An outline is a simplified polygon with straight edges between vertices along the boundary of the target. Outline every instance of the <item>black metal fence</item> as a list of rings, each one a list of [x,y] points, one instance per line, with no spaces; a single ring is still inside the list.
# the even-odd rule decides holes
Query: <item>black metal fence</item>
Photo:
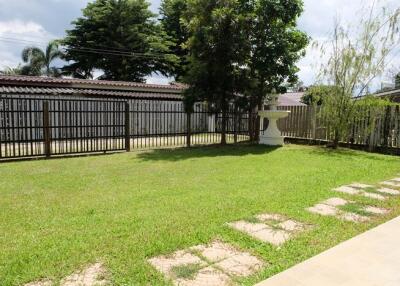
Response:
[[[193,113],[186,113],[182,101],[176,101],[133,99],[106,99],[72,98],[57,96],[50,97],[10,96],[0,96],[0,160],[30,157],[45,157],[84,153],[93,153],[164,147],[190,146],[219,143],[221,139],[221,129],[222,115],[210,113],[206,105],[201,103],[196,104]],[[249,129],[251,116],[247,113],[236,110],[232,107],[227,114],[227,142],[231,143],[249,140]]]

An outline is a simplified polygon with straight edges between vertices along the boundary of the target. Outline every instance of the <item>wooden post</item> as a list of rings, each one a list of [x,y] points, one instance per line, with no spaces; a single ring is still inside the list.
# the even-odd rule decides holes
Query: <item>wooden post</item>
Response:
[[[51,141],[50,128],[49,107],[49,103],[48,101],[44,101],[43,104],[43,125],[44,145],[44,149],[45,155],[48,159],[51,155]]]
[[[187,119],[186,142],[187,147],[191,147],[191,113],[189,112],[186,113]]]
[[[125,148],[127,152],[130,152],[131,148],[130,147],[130,111],[129,104],[127,101],[125,104]]]
[[[311,121],[312,135],[311,133],[312,140],[316,140],[316,133],[317,117],[316,119],[317,115],[316,115],[317,113],[316,108],[317,107],[313,106],[311,108]]]

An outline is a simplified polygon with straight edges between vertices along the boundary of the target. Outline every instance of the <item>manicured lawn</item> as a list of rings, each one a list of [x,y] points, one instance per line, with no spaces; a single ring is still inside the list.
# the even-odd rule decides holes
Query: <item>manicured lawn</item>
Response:
[[[0,164],[0,282],[2,286],[17,285],[47,277],[56,281],[91,262],[102,261],[110,272],[112,285],[171,285],[147,263],[146,259],[195,245],[209,242],[216,238],[232,244],[257,256],[267,263],[267,267],[254,276],[239,280],[243,285],[251,285],[387,220],[400,214],[400,198],[393,198],[383,202],[361,197],[352,197],[332,192],[332,188],[355,182],[372,183],[391,178],[400,172],[400,158],[346,150],[330,151],[323,148],[291,145],[280,149],[244,145],[236,146],[154,151],[143,153],[126,153],[103,156],[9,163]],[[311,230],[302,233],[279,248],[255,240],[228,227],[225,223],[251,217],[260,213],[279,213],[314,226]],[[357,202],[391,209],[391,213],[385,216],[374,218],[370,222],[358,224],[312,214],[304,209],[331,197],[347,198]]]

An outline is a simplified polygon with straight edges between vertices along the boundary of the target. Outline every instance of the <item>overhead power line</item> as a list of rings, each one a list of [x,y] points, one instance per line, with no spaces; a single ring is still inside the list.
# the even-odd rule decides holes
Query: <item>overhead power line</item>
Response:
[[[128,57],[137,58],[163,58],[173,54],[151,53],[143,53],[125,50],[126,51],[115,49],[108,49],[92,47],[86,47],[82,46],[74,47],[67,47],[63,46],[60,48],[65,51],[69,50],[70,51],[74,51],[86,53],[103,54],[111,55]],[[49,43],[47,42],[33,41],[13,38],[0,36],[0,41],[7,42],[22,44],[26,45],[27,44],[37,44],[41,45]]]

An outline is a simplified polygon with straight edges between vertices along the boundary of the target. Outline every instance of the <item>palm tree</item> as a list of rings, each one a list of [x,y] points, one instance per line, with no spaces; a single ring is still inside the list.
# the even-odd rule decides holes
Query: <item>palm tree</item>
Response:
[[[57,41],[51,41],[47,46],[45,51],[39,48],[34,46],[25,48],[22,53],[22,58],[23,62],[28,64],[22,67],[22,74],[27,75],[33,75],[38,76],[43,75],[57,77],[61,76],[60,70],[58,68],[51,66],[52,62],[62,56],[62,53],[59,49],[59,45]]]
[[[22,69],[21,65],[18,65],[18,66],[14,68],[10,67],[6,67],[4,70],[0,71],[0,75],[21,75],[22,73]]]

